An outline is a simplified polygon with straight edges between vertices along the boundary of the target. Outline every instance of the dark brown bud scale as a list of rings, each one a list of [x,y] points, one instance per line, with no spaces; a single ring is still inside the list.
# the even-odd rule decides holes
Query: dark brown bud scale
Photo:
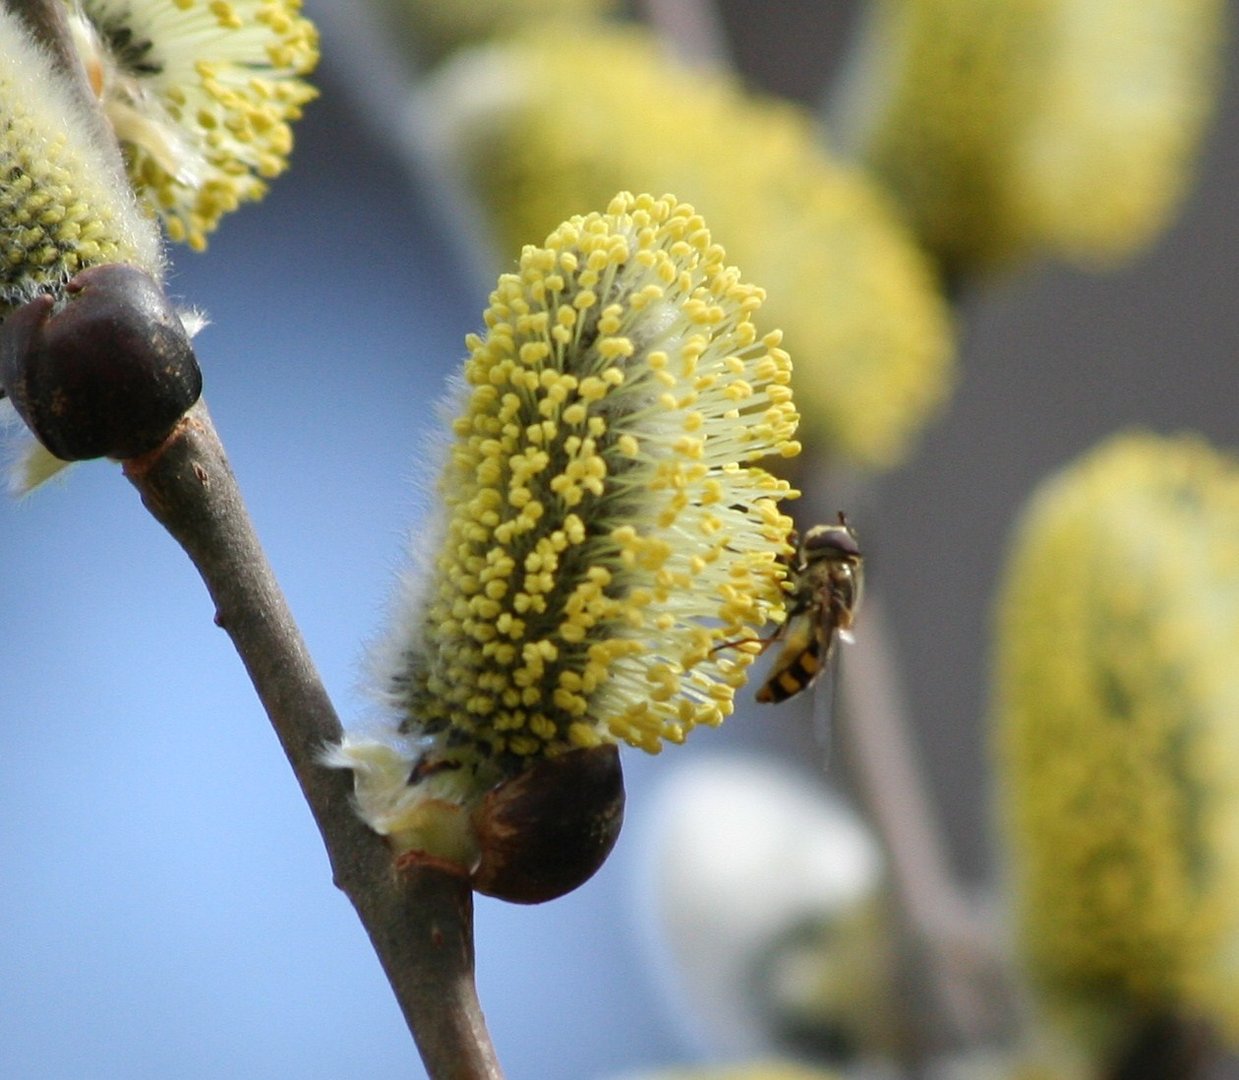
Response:
[[[17,309],[0,324],[0,383],[21,417],[47,449],[62,460],[81,460],[106,456],[124,460],[155,449],[202,392],[201,374],[184,326],[157,282],[136,267],[113,264],[84,270],[68,282],[64,299],[43,295]]]
[[[472,816],[482,855],[471,882],[478,892],[516,903],[537,904],[567,894],[589,879],[600,868],[614,846],[622,825],[625,796],[618,748],[612,745],[571,751],[539,761],[489,792]]]

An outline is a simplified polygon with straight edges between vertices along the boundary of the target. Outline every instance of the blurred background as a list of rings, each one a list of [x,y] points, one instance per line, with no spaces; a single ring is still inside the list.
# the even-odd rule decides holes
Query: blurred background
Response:
[[[92,462],[22,502],[0,506],[0,641],[4,642],[0,767],[0,1076],[12,1080],[100,1077],[404,1077],[420,1074],[406,1030],[358,921],[330,881],[322,848],[285,761],[191,565],[145,513],[116,466]],[[369,708],[358,686],[363,643],[377,632],[407,532],[424,512],[418,465],[443,382],[462,358],[464,334],[478,327],[488,288],[442,198],[383,135],[395,63],[367,51],[343,5],[306,1],[322,32],[321,95],[297,127],[292,167],[263,202],[227,219],[203,256],[177,250],[170,290],[212,318],[198,341],[209,403],[278,576],[344,718]],[[852,515],[863,532],[873,585],[886,600],[921,761],[963,877],[978,884],[993,868],[985,730],[991,605],[1013,514],[1038,480],[1110,433],[1133,426],[1201,432],[1219,446],[1235,446],[1239,306],[1233,298],[1239,235],[1239,117],[1231,78],[1203,150],[1198,181],[1172,230],[1127,268],[1099,275],[1039,264],[970,291],[961,300],[959,386],[905,465],[876,479]],[[480,899],[477,918],[480,993],[501,1058],[513,1080],[582,1080],[717,1053],[691,1002],[670,995],[641,892],[659,828],[656,788],[691,760],[732,752],[817,760],[816,743],[794,716],[758,713],[748,698],[728,725],[656,760],[626,753],[630,822],[612,860],[577,894],[531,910]],[[853,3],[720,3],[735,63],[752,85],[815,105],[856,20]]]

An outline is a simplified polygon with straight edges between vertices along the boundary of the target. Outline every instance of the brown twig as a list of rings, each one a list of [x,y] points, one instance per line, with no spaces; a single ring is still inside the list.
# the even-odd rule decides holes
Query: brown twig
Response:
[[[323,838],[337,885],[348,895],[367,930],[431,1076],[437,1080],[494,1080],[502,1075],[484,1024],[475,989],[471,884],[460,870],[431,864],[396,865],[385,841],[360,821],[351,804],[351,773],[321,765],[323,750],[342,735],[341,725],[258,541],[225,454],[204,404],[199,400],[156,450],[124,461],[124,473],[139,491],[144,504],[185,550],[203,578],[216,606],[216,621],[230,635],[289,760]],[[108,127],[75,50],[61,0],[4,0],[62,71],[86,114],[94,117],[101,147],[111,152],[116,168],[123,169],[118,145]]]
[[[199,401],[157,451],[123,463],[125,474],[140,492],[144,505],[182,546],[202,576],[216,606],[216,621],[234,642],[286,754],[323,837],[336,883],[354,904],[381,961],[431,1076],[437,1080],[485,1080],[502,1076],[485,1028],[473,981],[472,892],[464,876],[441,867],[420,865],[398,870],[386,843],[359,820],[350,803],[351,774],[319,763],[324,747],[340,737],[342,728],[258,542],[227,459],[204,404]]]
[[[977,1045],[993,1038],[1008,1019],[1000,956],[975,908],[953,878],[945,842],[915,759],[884,612],[872,589],[865,602],[858,640],[841,666],[840,687],[844,700],[843,721],[858,791],[868,817],[882,839],[890,861],[893,887],[910,945],[919,955],[919,977],[934,1003],[930,1013],[939,1038],[956,1045]]]
[[[947,842],[916,757],[909,710],[901,692],[899,668],[880,593],[869,585],[858,619],[855,644],[848,647],[839,665],[840,733],[848,760],[851,783],[866,819],[878,835],[887,857],[906,970],[903,974],[914,1055],[985,1042],[1009,1022],[1010,1001],[1001,953],[985,919],[954,877]],[[832,520],[838,509],[865,503],[864,494],[854,475],[833,469],[819,455],[801,458],[793,483],[805,492],[796,514],[804,522]],[[862,512],[859,523],[862,550],[866,544]],[[830,504],[823,500],[827,489],[833,493]]]

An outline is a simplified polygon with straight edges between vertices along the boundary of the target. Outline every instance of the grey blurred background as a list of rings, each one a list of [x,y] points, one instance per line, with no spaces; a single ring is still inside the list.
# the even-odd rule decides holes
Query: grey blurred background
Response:
[[[0,671],[0,1077],[11,1080],[99,1077],[405,1077],[419,1074],[405,1030],[355,916],[329,882],[326,859],[277,746],[189,563],[146,516],[116,467],[93,462],[23,503],[0,506],[0,634],[4,659]],[[442,380],[455,366],[486,302],[461,258],[454,225],[382,140],[336,8],[308,2],[308,15],[323,15],[322,95],[298,127],[293,166],[265,202],[227,219],[204,256],[178,252],[172,290],[212,316],[199,342],[209,401],[278,574],[344,716],[367,709],[357,688],[361,644],[376,631],[406,533],[422,511],[413,477]],[[1233,299],[1239,216],[1234,196],[1239,134],[1232,78],[1204,152],[1199,182],[1173,230],[1135,264],[1106,276],[1042,267],[970,292],[961,305],[962,355],[958,391],[905,468],[878,479],[862,510],[873,581],[889,605],[918,744],[962,873],[975,883],[991,868],[985,730],[990,610],[1008,529],[1019,504],[1039,479],[1108,434],[1127,427],[1199,431],[1221,446],[1235,446],[1239,312]],[[699,1053],[657,993],[632,907],[641,858],[638,827],[596,879],[570,898],[529,911],[482,901],[478,913],[481,995],[512,1080],[582,1080]],[[755,84],[814,103],[854,16],[851,3],[722,3],[738,65]],[[806,736],[745,709],[732,723],[654,761],[627,755],[632,814],[671,759],[737,745],[795,754]]]

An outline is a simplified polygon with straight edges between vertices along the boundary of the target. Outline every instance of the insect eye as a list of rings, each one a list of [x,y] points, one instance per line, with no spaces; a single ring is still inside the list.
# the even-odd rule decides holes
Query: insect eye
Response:
[[[860,558],[861,554],[855,535],[849,527],[836,525],[817,526],[809,530],[804,539],[803,549],[806,554],[840,554]]]

